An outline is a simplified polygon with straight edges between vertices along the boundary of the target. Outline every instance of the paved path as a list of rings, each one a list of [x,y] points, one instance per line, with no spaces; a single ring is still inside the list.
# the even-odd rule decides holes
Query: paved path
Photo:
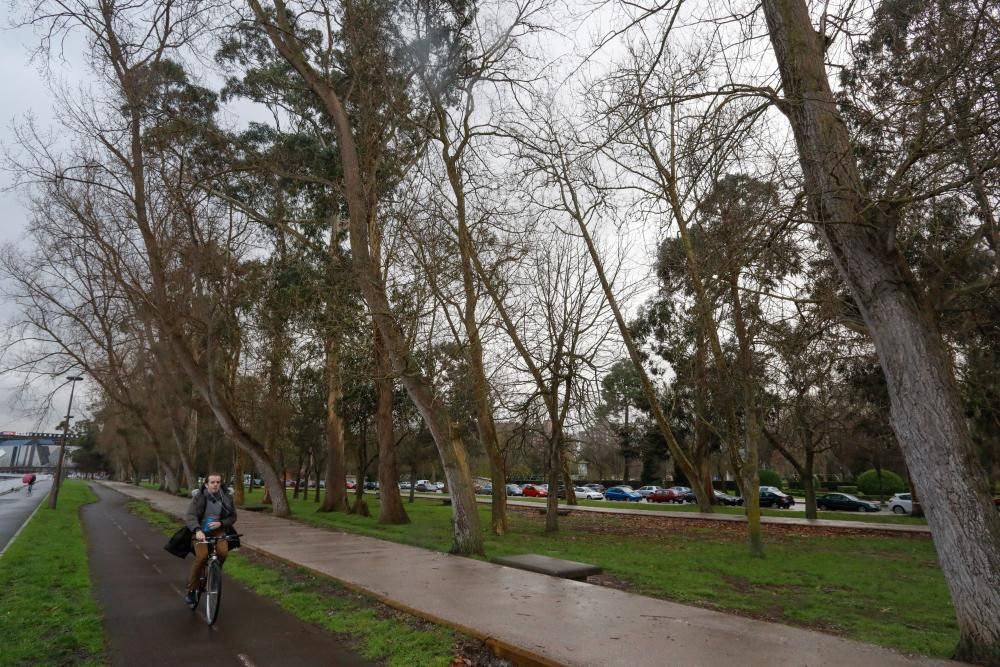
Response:
[[[160,531],[123,508],[130,497],[93,483],[100,502],[83,506],[81,514],[88,545],[88,555],[95,592],[102,609],[112,666],[173,666],[190,664],[253,667],[284,665],[299,667],[316,667],[334,665],[346,667],[375,667],[371,662],[347,651],[332,635],[298,619],[267,598],[256,595],[230,579],[224,580],[224,601],[216,625],[209,627],[199,612],[192,612],[183,603],[183,590],[192,558],[181,560],[162,549],[166,539]]]
[[[455,628],[479,638],[521,664],[581,667],[617,665],[661,667],[668,663],[687,667],[728,665],[781,667],[957,665],[949,661],[907,657],[886,649],[802,629],[686,606],[581,582],[570,581],[371,538],[316,528],[264,514],[241,512],[239,520],[244,545],[324,574],[376,597],[389,605]],[[147,500],[163,511],[179,516],[186,509],[187,499],[121,483],[107,483],[121,492]]]
[[[36,509],[47,496],[52,483],[52,477],[40,477],[35,483],[32,494],[28,495],[26,486],[22,485],[10,492],[0,495],[0,554],[6,549],[9,543]]]

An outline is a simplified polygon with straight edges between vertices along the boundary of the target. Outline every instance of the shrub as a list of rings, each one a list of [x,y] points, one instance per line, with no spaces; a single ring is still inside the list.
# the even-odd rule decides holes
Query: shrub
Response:
[[[858,486],[848,485],[842,485],[838,487],[838,491],[843,493],[852,494],[858,494]]]
[[[767,469],[762,469],[759,471],[760,485],[763,486],[773,486],[781,489],[783,484],[781,477],[775,471]]]
[[[906,485],[902,478],[894,472],[887,470],[883,470],[881,476],[881,482],[879,482],[877,471],[873,469],[864,472],[857,478],[857,486],[865,495],[890,495],[901,492],[906,491]]]

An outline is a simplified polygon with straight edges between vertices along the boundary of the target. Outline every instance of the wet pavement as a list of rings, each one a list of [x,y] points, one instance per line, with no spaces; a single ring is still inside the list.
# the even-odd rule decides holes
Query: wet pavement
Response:
[[[100,502],[84,506],[81,511],[95,595],[102,609],[111,666],[197,664],[218,666],[229,665],[248,667],[281,666],[309,667],[318,666],[374,667],[374,663],[351,653],[332,635],[298,619],[271,601],[224,577],[223,600],[216,625],[208,627],[200,611],[193,612],[184,605],[183,594],[191,557],[182,560],[163,550],[166,539],[161,531],[124,508],[130,497],[95,483],[91,484]]]
[[[41,503],[47,496],[52,483],[51,477],[45,477],[37,480],[29,497],[26,486],[22,485],[0,495],[0,555],[4,552],[13,538]]]
[[[264,514],[242,511],[238,522],[244,546],[333,578],[350,587],[369,594],[394,607],[482,639],[497,652],[522,665],[536,665],[660,667],[665,664],[713,667],[718,665],[811,667],[874,665],[889,667],[909,665],[957,665],[950,661],[905,656],[884,648],[793,627],[687,606],[581,582],[567,580],[371,538],[316,528]],[[186,499],[143,488],[117,483],[106,484],[169,513],[179,517],[188,505]]]

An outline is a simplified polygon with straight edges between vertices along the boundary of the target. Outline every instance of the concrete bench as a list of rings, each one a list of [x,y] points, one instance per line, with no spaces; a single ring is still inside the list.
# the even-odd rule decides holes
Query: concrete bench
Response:
[[[594,565],[536,554],[520,554],[522,555],[504,556],[495,558],[491,561],[498,564],[548,575],[576,580],[585,581],[588,576],[601,574],[603,569]]]

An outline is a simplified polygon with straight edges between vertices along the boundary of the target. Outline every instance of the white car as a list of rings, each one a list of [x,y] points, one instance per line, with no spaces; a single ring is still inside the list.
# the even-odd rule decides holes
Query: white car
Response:
[[[603,494],[593,489],[578,486],[574,488],[574,494],[577,499],[584,499],[603,500],[604,498]]]
[[[643,497],[647,499],[651,495],[656,491],[664,487],[654,485],[646,485],[648,486],[643,486],[635,490]]]
[[[912,514],[912,498],[910,493],[897,493],[890,499],[888,507],[894,514]]]

